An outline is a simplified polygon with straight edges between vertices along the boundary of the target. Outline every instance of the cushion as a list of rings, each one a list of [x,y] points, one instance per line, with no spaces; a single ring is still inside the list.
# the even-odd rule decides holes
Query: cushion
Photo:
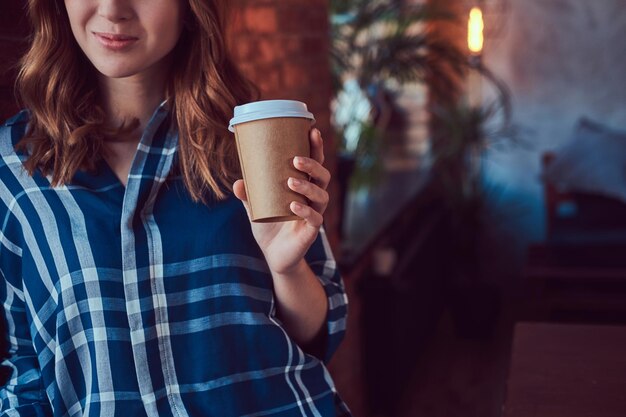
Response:
[[[554,151],[555,158],[544,170],[543,179],[552,184],[561,192],[589,192],[619,199],[626,202],[626,131],[620,131],[614,130],[586,118],[581,118],[578,123],[569,141]]]

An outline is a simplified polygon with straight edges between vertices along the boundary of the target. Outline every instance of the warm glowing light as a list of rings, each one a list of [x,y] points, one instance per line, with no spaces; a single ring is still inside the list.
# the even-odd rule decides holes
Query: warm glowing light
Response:
[[[483,32],[484,26],[482,12],[479,7],[473,7],[470,12],[468,23],[468,47],[471,52],[475,54],[480,54],[482,50],[483,46]]]

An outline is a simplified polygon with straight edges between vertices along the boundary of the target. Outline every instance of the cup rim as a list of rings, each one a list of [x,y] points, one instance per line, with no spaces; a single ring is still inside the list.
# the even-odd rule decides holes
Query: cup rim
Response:
[[[308,111],[306,104],[302,102],[294,100],[261,100],[234,107],[234,116],[229,123],[229,131],[234,132],[234,126],[240,124],[253,121],[266,119],[283,117],[302,118],[311,119],[311,124],[315,124],[315,119],[312,113]]]

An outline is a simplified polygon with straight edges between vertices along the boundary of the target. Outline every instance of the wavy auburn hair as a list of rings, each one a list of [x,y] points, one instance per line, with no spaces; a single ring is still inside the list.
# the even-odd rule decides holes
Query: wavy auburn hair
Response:
[[[105,127],[105,113],[100,104],[95,69],[85,56],[73,37],[67,13],[60,0],[29,0],[29,10],[33,31],[30,48],[22,59],[16,86],[22,105],[30,110],[29,129],[16,148],[28,151],[29,156],[24,165],[31,177],[37,169],[44,175],[52,175],[52,186],[62,185],[70,181],[78,169],[94,170],[103,150],[102,143],[105,135],[129,131],[137,126],[137,122],[114,129]],[[194,201],[208,203],[206,192],[211,190],[217,199],[224,199],[234,180],[240,177],[240,168],[235,144],[227,127],[234,106],[257,98],[259,92],[238,70],[228,54],[224,32],[228,0],[189,0],[184,28],[178,43],[172,52],[173,56],[166,93],[170,107],[170,121],[178,129],[179,137],[178,154],[184,183]]]

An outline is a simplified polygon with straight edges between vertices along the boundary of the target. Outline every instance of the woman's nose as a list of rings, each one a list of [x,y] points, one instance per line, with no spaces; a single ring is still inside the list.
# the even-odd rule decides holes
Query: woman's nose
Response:
[[[113,22],[123,21],[130,20],[133,15],[133,10],[130,1],[126,0],[100,0],[98,8],[98,14],[103,17]]]

